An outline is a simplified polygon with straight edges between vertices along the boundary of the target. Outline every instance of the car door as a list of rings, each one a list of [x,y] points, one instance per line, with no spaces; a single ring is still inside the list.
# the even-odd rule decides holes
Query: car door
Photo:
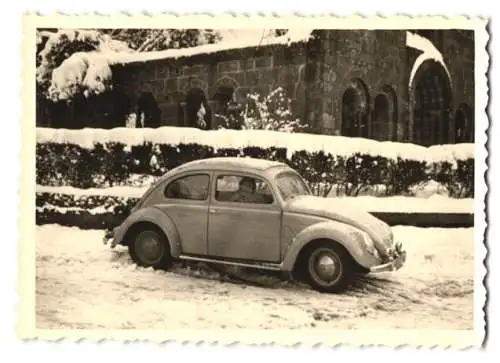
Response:
[[[208,251],[210,256],[232,259],[240,259],[267,262],[280,262],[280,244],[281,208],[272,191],[264,179],[252,175],[238,174],[229,171],[228,173],[215,173],[208,219]],[[250,178],[254,180],[256,187],[255,193],[246,193],[246,198],[238,198],[237,193],[240,183],[244,178]],[[255,194],[255,199],[251,196]]]
[[[172,220],[179,234],[183,254],[207,254],[207,235],[210,177],[209,173],[199,172],[179,176],[168,182],[163,189],[162,203],[156,205],[165,212]]]

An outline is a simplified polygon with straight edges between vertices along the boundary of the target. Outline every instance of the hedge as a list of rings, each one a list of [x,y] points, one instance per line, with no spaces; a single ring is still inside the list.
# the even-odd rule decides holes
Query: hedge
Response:
[[[134,205],[138,202],[139,198],[131,198],[112,196],[79,196],[63,194],[47,193],[36,193],[36,224],[52,223],[55,218],[58,224],[70,226],[78,225],[80,227],[110,229],[120,224],[129,214]]]
[[[385,184],[387,196],[410,194],[410,187],[430,180],[434,180],[444,185],[452,197],[474,197],[474,159],[429,162],[398,157],[394,159],[365,153],[355,153],[349,156],[332,154],[321,151],[295,151],[288,158],[286,148],[274,147],[265,148],[259,147],[225,148],[214,149],[213,147],[196,143],[175,145],[148,143],[131,147],[122,143],[112,142],[97,144],[92,148],[83,147],[76,144],[66,144],[54,142],[36,144],[36,183],[40,185],[59,186],[65,185],[79,188],[104,187],[122,185],[133,174],[161,175],[167,171],[184,163],[195,160],[221,156],[247,156],[281,161],[286,163],[303,175],[317,194],[327,195],[334,186],[340,189],[340,194],[354,196],[371,187]]]
[[[67,194],[36,192],[36,221],[37,225],[54,223],[66,226],[74,226],[85,229],[110,229],[121,224],[130,213],[131,208],[137,203],[138,198],[128,198],[112,196],[79,196]],[[421,227],[440,227],[445,228],[472,227],[474,223],[474,214],[470,213],[408,212],[384,212],[372,211],[371,214],[391,225],[409,225]]]

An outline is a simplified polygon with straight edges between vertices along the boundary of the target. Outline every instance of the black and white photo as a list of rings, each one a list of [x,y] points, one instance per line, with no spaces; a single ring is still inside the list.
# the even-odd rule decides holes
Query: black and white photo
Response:
[[[353,344],[478,345],[484,335],[485,268],[484,219],[486,136],[486,21],[472,18],[306,18],[287,22],[271,18],[174,16],[147,21],[118,18],[63,16],[26,16],[25,21],[25,111],[23,127],[32,137],[23,166],[27,186],[22,191],[26,227],[21,243],[25,251],[20,261],[35,264],[23,272],[23,312],[24,334],[51,337],[147,338],[145,331],[185,340],[228,339],[290,343],[304,339]],[[281,331],[279,340],[271,333]]]

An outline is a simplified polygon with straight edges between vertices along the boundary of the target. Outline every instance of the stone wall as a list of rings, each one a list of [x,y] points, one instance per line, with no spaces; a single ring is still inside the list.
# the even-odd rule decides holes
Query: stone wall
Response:
[[[404,140],[404,124],[407,96],[405,81],[405,31],[333,30],[316,31],[316,37],[307,44],[298,44],[291,46],[270,46],[241,50],[227,51],[219,54],[203,55],[184,59],[151,61],[123,67],[126,72],[114,71],[116,83],[126,91],[134,104],[140,92],[152,92],[161,110],[162,125],[186,125],[183,109],[186,95],[190,89],[200,88],[206,96],[211,109],[216,110],[215,94],[221,85],[233,88],[235,102],[242,102],[249,92],[264,94],[281,85],[293,102],[295,114],[309,124],[314,132],[329,134],[342,134],[343,95],[355,79],[366,88],[366,136],[375,138]],[[384,94],[389,107],[387,125],[378,125],[371,122],[373,113],[376,108],[375,99],[380,94]]]
[[[456,131],[462,126],[457,125],[461,114],[465,113],[466,120],[465,121],[469,136],[465,135],[465,139],[454,140],[460,135],[453,135],[453,142],[470,141],[474,141],[474,129],[475,119],[474,115],[475,95],[475,78],[474,74],[475,70],[475,53],[474,32],[466,30],[443,30],[445,35],[442,50],[445,62],[448,64],[452,78],[452,84],[451,84],[453,95],[451,119],[452,129]]]
[[[116,104],[106,99],[100,102],[109,106],[105,113],[108,117],[108,127],[116,127],[111,120],[136,108],[140,94],[150,93],[153,97],[159,121],[152,125],[194,126],[190,95],[197,89],[196,97],[201,97],[210,111],[208,128],[216,128],[221,121],[216,115],[230,99],[236,104],[243,103],[247,94],[255,92],[265,95],[278,86],[283,87],[292,104],[295,115],[308,124],[311,132],[427,144],[439,142],[469,142],[473,140],[474,120],[474,35],[471,30],[413,30],[432,41],[442,53],[449,72],[449,77],[430,60],[420,68],[411,87],[409,81],[412,68],[420,52],[406,46],[406,30],[315,30],[312,39],[306,44],[263,46],[174,59],[157,60],[113,67],[114,89],[109,98],[120,100]],[[37,125],[47,118],[41,102],[37,102]],[[87,114],[70,109],[64,120],[81,114],[88,118]],[[92,123],[87,121],[87,127],[99,127],[104,121],[96,117]],[[435,102],[437,96],[448,100]],[[417,93],[415,88],[418,82],[421,88]]]
[[[323,32],[322,39],[323,46],[322,63],[319,67],[319,75],[316,79],[316,85],[321,91],[321,115],[317,116],[317,125],[323,134],[343,134],[343,121],[347,122],[343,99],[346,91],[352,87],[360,93],[359,101],[361,105],[366,122],[364,126],[363,136],[388,140],[402,138],[402,128],[398,126],[400,121],[404,116],[404,107],[400,106],[406,102],[406,89],[404,85],[404,69],[405,45],[404,32],[400,31],[344,30],[329,30]],[[371,122],[373,113],[377,106],[375,102],[377,95],[385,95],[389,103],[389,118],[383,128]]]
[[[239,103],[243,102],[248,93],[257,92],[264,96],[276,87],[282,86],[290,98],[300,100],[295,102],[297,115],[304,115],[304,97],[300,87],[300,81],[303,77],[303,69],[306,61],[305,54],[305,45],[298,44],[290,47],[282,46],[271,46],[239,50],[226,51],[222,53],[202,55],[193,57],[175,60],[159,60],[118,67],[114,69],[116,86],[124,90],[134,105],[140,92],[152,92],[161,111],[161,124],[180,126],[186,125],[183,108],[185,107],[186,96],[190,90],[197,88],[202,90],[212,110],[216,110],[218,106],[215,99],[218,90],[222,87],[229,87],[233,89],[234,93],[233,99]]]

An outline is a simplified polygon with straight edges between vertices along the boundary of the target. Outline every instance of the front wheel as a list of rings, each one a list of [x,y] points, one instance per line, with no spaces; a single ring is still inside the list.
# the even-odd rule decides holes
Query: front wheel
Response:
[[[344,291],[350,283],[354,274],[353,260],[349,253],[341,246],[333,242],[325,242],[311,248],[306,259],[306,266],[309,283],[315,289],[322,292],[334,293]]]
[[[135,237],[128,246],[130,256],[136,264],[142,267],[152,267],[156,269],[166,269],[171,266],[172,259],[170,253],[169,243],[163,233],[155,229],[146,229],[137,233]]]

